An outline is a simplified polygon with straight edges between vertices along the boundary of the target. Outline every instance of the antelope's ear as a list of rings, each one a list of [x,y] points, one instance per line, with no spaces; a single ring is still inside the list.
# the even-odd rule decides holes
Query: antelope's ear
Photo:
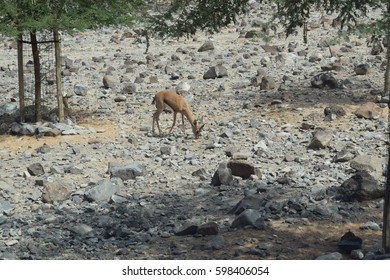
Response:
[[[205,125],[204,123],[199,129],[199,131],[201,131]]]

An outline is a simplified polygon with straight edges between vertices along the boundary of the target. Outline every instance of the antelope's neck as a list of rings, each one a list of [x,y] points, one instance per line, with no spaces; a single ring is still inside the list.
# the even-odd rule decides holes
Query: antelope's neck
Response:
[[[183,113],[193,127],[195,119],[190,109],[188,107],[186,110],[185,109]]]

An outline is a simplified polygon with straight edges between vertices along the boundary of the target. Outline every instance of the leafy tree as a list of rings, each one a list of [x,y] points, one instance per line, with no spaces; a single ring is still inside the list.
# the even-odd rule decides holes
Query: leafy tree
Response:
[[[384,77],[384,91],[389,94],[390,92],[390,50],[389,46],[390,40],[390,0],[354,0],[350,1],[334,0],[326,0],[322,1],[316,0],[299,0],[295,1],[283,0],[275,0],[278,6],[278,10],[275,14],[275,18],[280,20],[281,23],[285,28],[287,35],[291,34],[296,28],[303,27],[305,32],[307,22],[313,9],[322,9],[325,13],[337,14],[337,19],[340,23],[340,30],[351,32],[357,32],[369,34],[374,38],[384,38],[387,43],[387,65]],[[386,252],[390,252],[390,144],[389,146],[388,165],[384,212],[383,215],[383,246]],[[368,14],[372,10],[380,11],[383,16],[372,22],[366,23],[361,22],[361,18],[367,18]]]
[[[91,28],[97,28],[101,26],[116,25],[120,24],[131,25],[135,20],[144,7],[144,1],[140,0],[65,0],[0,0],[0,33],[7,35],[16,37],[18,40],[18,66],[20,72],[23,65],[22,56],[20,53],[22,50],[21,44],[22,34],[29,34],[33,57],[34,67],[35,115],[36,121],[40,121],[42,117],[41,98],[41,69],[37,35],[40,32],[53,32],[53,37],[56,38],[56,58],[60,60],[59,30],[71,32],[75,29],[80,30]],[[20,98],[21,120],[24,121],[24,105],[22,93],[24,84],[20,81],[19,87]],[[58,93],[59,118],[62,119],[63,111],[61,115],[62,97]],[[57,73],[57,86],[61,86],[61,81],[58,81],[62,76]],[[23,75],[19,72],[19,78],[23,80]],[[61,65],[60,61],[56,60],[57,65]]]
[[[278,9],[274,17],[279,20],[285,28],[287,36],[291,34],[299,27],[306,28],[306,24],[312,12],[320,9],[326,13],[337,14],[336,20],[340,22],[340,31],[362,33],[368,34],[374,38],[380,38],[385,37],[389,43],[390,39],[390,0],[354,0],[350,1],[334,0],[327,0],[323,1],[315,0],[299,0],[295,1],[283,0],[275,0],[278,6]],[[361,18],[368,18],[368,12],[374,10],[381,11],[382,17],[372,22],[366,23],[361,22]],[[384,88],[385,92],[390,92],[390,67],[388,66],[386,70],[384,82]],[[387,57],[390,56],[389,52],[387,52]]]
[[[218,32],[222,27],[236,21],[236,16],[245,12],[249,0],[203,0],[199,1],[183,0],[172,0],[168,6],[165,12],[155,15],[149,15],[147,18],[149,22],[149,31],[162,37],[180,37],[193,35],[198,31],[206,31],[212,33]]]

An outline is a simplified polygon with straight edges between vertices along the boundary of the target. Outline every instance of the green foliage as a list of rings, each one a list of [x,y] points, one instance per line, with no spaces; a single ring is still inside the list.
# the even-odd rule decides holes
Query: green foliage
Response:
[[[173,0],[166,11],[161,14],[148,16],[149,26],[149,31],[163,37],[181,37],[195,34],[197,30],[207,31],[211,33],[218,32],[220,28],[229,24],[235,22],[237,15],[244,13],[247,4],[249,0],[202,0],[198,1],[184,0]]]
[[[379,0],[354,0],[350,1],[336,0],[326,0],[322,1],[316,0],[299,0],[295,1],[285,0],[275,0],[278,6],[278,9],[274,16],[274,18],[279,20],[286,30],[286,34],[289,35],[293,33],[298,27],[303,27],[309,18],[311,13],[315,10],[320,10],[328,14],[333,14],[337,15],[337,19],[340,23],[340,30],[344,29],[350,31],[363,31],[365,30],[371,32],[375,30],[376,34],[379,30],[382,34],[386,33],[389,26],[389,18],[384,12],[382,19],[378,19],[373,23],[366,25],[361,24],[359,20],[367,16],[369,11],[376,9],[386,11],[386,6],[389,5],[389,1]]]
[[[138,19],[138,15],[143,11],[145,1],[139,0],[75,0],[0,0],[0,32],[4,34],[14,36],[24,31],[33,31],[58,29],[68,31],[75,29],[80,30],[91,28],[97,28],[101,26],[117,25],[120,24],[131,25],[134,21]]]

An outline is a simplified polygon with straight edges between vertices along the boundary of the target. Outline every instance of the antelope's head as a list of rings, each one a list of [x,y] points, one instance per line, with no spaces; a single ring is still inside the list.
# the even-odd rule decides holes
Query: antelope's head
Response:
[[[192,130],[194,135],[197,140],[201,134],[201,132],[203,128],[206,125],[201,123],[204,121],[201,122],[197,120],[194,120],[194,122],[192,126]]]

